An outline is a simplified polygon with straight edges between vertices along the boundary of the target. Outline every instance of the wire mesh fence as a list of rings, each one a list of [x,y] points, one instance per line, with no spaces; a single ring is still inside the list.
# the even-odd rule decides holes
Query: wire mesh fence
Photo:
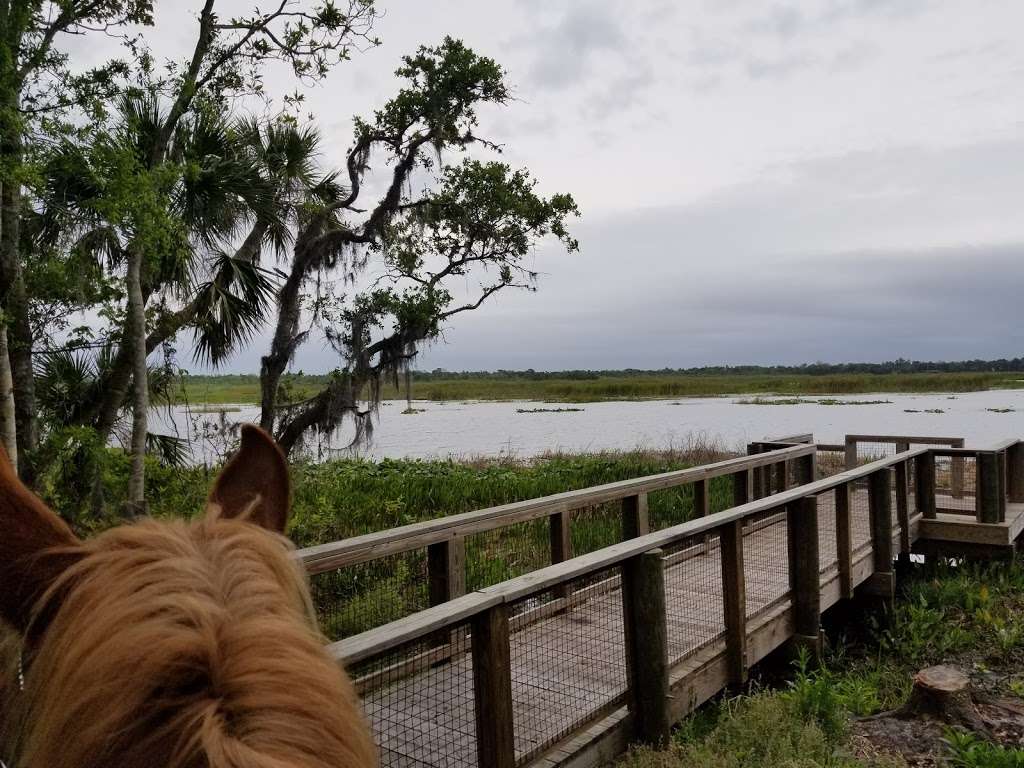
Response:
[[[571,533],[570,533],[572,552],[574,556],[590,553],[622,541],[623,525],[622,503],[618,501],[575,510],[572,514]]]
[[[435,766],[439,768],[474,768],[478,767],[472,664],[468,623],[442,631],[441,636],[430,636],[404,645],[349,669],[379,747],[382,768],[404,768],[408,766]]]
[[[722,573],[719,535],[712,534],[706,537],[702,535],[688,538],[666,550],[665,597],[669,664],[675,664],[700,650],[723,636],[725,631],[722,595]]]
[[[973,456],[935,456],[935,481],[936,507],[941,511],[968,514],[974,514],[976,501],[977,479],[977,459]]]
[[[657,531],[686,522],[700,516],[695,507],[695,483],[650,493],[648,497],[650,531]],[[708,502],[709,514],[729,509],[733,504],[733,488],[731,475],[708,479]]]
[[[850,500],[850,510],[853,546],[855,552],[861,547],[868,545],[871,541],[871,534],[868,481],[864,478],[851,483]]]
[[[469,535],[465,539],[466,587],[468,591],[474,591],[533,571],[551,564],[550,524],[547,516]]]
[[[825,450],[819,449],[816,455],[816,475],[817,479],[822,479],[830,477],[840,473],[846,469],[845,464],[845,450]]]
[[[401,618],[428,607],[429,597],[426,550],[416,550],[383,557],[370,561],[310,576],[310,587],[321,630],[329,640],[338,640]]]
[[[824,573],[838,567],[838,549],[836,532],[837,524],[835,497],[835,491],[828,491],[815,496],[817,509],[819,541],[819,572]]]
[[[544,590],[511,605],[513,628],[510,643],[516,762],[522,764],[587,723],[613,710],[626,700],[627,684],[620,568],[616,567],[559,586],[572,597],[558,613],[545,617],[549,604],[560,597],[556,590]],[[530,620],[535,613],[541,616],[536,620]]]
[[[744,548],[744,568],[746,584],[746,612],[748,619],[788,597],[790,590],[788,528],[784,507],[750,517],[745,525]]]

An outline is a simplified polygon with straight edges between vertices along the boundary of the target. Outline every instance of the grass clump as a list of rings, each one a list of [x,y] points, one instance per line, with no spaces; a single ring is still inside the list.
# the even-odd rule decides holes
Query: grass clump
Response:
[[[896,763],[859,760],[846,750],[841,739],[832,735],[813,717],[809,717],[792,697],[762,691],[750,696],[721,703],[715,713],[713,722],[705,733],[696,733],[684,728],[676,734],[671,746],[665,750],[638,749],[632,752],[622,761],[620,768],[760,768],[772,766],[791,766],[795,768],[882,768]]]

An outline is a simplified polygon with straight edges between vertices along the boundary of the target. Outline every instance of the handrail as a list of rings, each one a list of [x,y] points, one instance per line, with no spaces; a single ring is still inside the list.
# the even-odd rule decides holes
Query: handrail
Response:
[[[341,664],[350,665],[386,650],[399,646],[462,621],[475,614],[499,604],[512,602],[556,584],[567,582],[616,565],[645,552],[670,546],[680,541],[785,505],[869,476],[876,472],[928,453],[930,449],[922,446],[850,470],[720,512],[641,536],[538,570],[424,610],[410,616],[330,644],[327,649]],[[771,464],[779,461],[776,454]],[[758,454],[763,458],[772,454]]]
[[[906,436],[858,434],[849,434],[845,436],[847,442],[862,442],[923,444],[927,445],[948,444],[963,445],[965,439],[961,437]]]
[[[583,507],[733,474],[744,470],[768,466],[815,454],[814,444],[801,444],[764,453],[733,458],[701,466],[619,481],[605,484],[448,516],[314,546],[296,551],[295,556],[311,575],[411,550],[448,540],[456,536],[496,529],[512,523],[541,518]]]

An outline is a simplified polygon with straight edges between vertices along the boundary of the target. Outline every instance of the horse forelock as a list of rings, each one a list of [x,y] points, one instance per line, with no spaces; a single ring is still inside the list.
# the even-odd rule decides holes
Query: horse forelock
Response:
[[[33,655],[16,718],[15,752],[19,768],[98,768],[115,764],[127,768],[158,765],[170,768],[258,768],[364,766],[375,764],[372,746],[349,683],[325,651],[314,622],[304,575],[291,557],[286,540],[248,523],[211,516],[193,523],[145,521],[106,532],[84,543],[86,555],[66,572],[43,600],[60,598],[60,604]]]

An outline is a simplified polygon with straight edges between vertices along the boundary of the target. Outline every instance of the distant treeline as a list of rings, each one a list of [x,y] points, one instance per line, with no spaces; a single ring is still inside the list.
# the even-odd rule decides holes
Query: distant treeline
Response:
[[[918,361],[903,359],[877,363],[856,362],[835,364],[820,362],[790,366],[730,365],[683,368],[641,369],[569,370],[562,371],[510,370],[501,369],[494,371],[451,371],[439,368],[428,371],[412,371],[413,380],[424,381],[458,379],[591,380],[612,377],[659,377],[675,375],[716,376],[749,375],[821,375],[844,374],[947,373],[980,372],[1013,372],[1024,371],[1024,357],[1008,359],[953,361]]]

